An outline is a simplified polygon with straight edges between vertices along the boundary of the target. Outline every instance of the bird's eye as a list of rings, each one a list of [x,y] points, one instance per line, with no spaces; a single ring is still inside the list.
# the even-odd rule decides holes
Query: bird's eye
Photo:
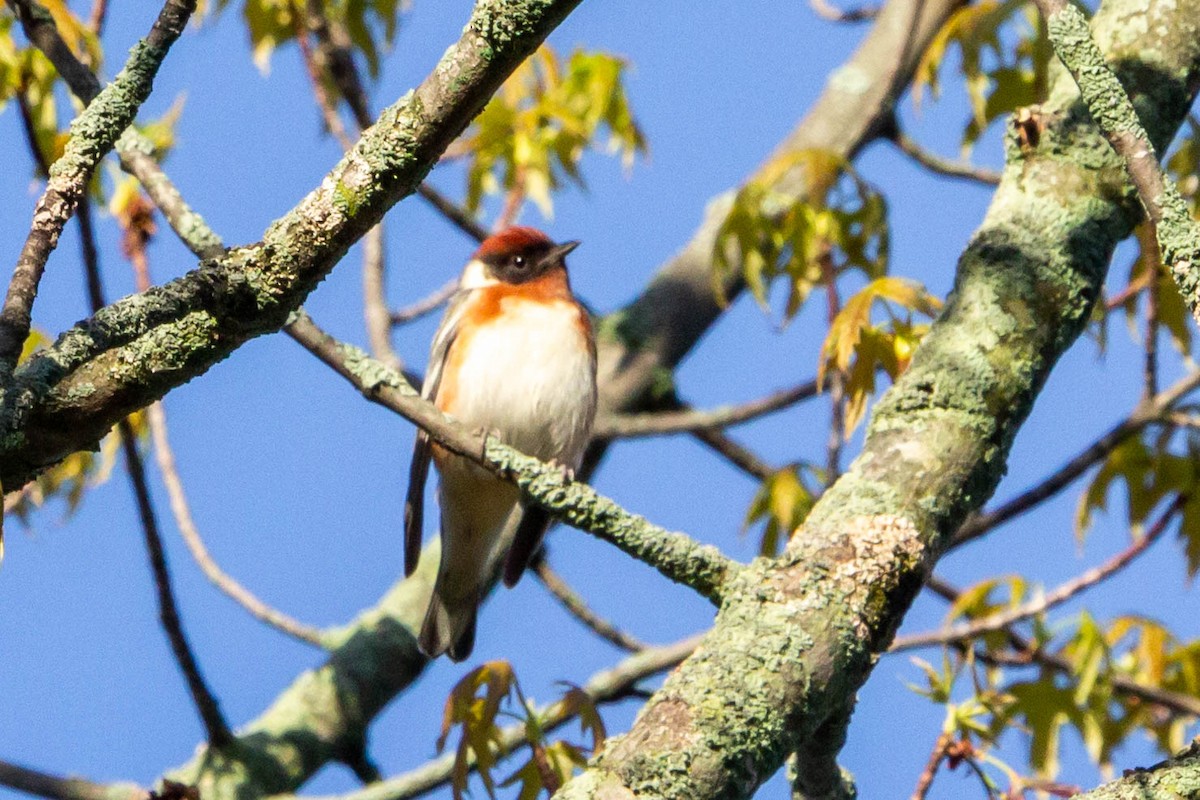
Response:
[[[514,256],[511,261],[512,264],[515,268],[522,269],[526,266],[526,258],[523,256]]]

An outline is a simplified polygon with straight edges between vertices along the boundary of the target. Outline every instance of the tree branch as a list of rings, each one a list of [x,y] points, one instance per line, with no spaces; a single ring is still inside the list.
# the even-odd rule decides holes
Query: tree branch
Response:
[[[990,186],[998,185],[1001,177],[1000,172],[966,163],[947,159],[931,151],[927,150],[901,130],[896,122],[896,126],[890,133],[888,138],[895,146],[914,161],[934,173],[948,177],[963,179]]]
[[[627,634],[591,610],[583,599],[550,567],[543,550],[534,565],[533,572],[545,588],[564,608],[567,612],[596,634],[619,648],[632,652],[637,652],[647,649],[647,645]]]
[[[742,404],[725,406],[709,410],[699,410],[685,406],[678,410],[632,414],[614,414],[597,420],[593,430],[593,437],[598,439],[633,438],[726,427],[746,422],[786,408],[816,396],[819,390],[814,380],[792,388],[781,390],[763,398]]]
[[[390,317],[390,323],[394,326],[402,325],[415,320],[435,311],[447,302],[458,289],[459,285],[458,277],[452,279],[426,297],[392,313]]]
[[[87,107],[72,125],[70,138],[63,154],[51,167],[48,183],[35,208],[31,229],[20,254],[0,314],[0,375],[7,377],[14,367],[30,329],[32,308],[49,255],[56,246],[63,227],[84,194],[93,169],[109,151],[118,137],[132,122],[139,107],[149,96],[155,74],[195,7],[195,0],[166,0],[148,36],[135,45],[124,67],[112,83],[88,100]],[[48,13],[32,0],[8,0],[19,20],[40,39],[46,39]],[[53,32],[60,46],[63,40]]]
[[[1089,792],[1075,796],[1075,800],[1177,800],[1188,797],[1195,797],[1200,791],[1200,743],[1193,742],[1188,748],[1169,759],[1148,768],[1127,771],[1123,777]]]
[[[1186,202],[1160,166],[1154,144],[1120,81],[1110,68],[1090,32],[1083,13],[1065,0],[1034,0],[1047,22],[1048,35],[1056,54],[1076,80],[1092,118],[1121,158],[1158,239],[1163,263],[1169,267],[1194,318],[1200,323],[1200,226],[1191,216]],[[1194,24],[1172,32],[1173,36],[1200,36]]]
[[[269,606],[219,566],[208,550],[193,519],[183,485],[178,473],[169,439],[165,413],[161,403],[154,403],[146,412],[158,466],[169,496],[171,509],[178,528],[192,556],[211,583],[255,618],[289,636],[319,647],[325,647],[327,643],[323,632]]]
[[[1179,495],[1175,499],[1143,536],[1102,564],[1089,570],[1031,601],[964,624],[955,626],[945,630],[914,634],[896,638],[888,652],[900,652],[905,650],[971,640],[990,632],[1004,629],[1014,624],[1039,615],[1061,604],[1110,577],[1129,565],[1162,535],[1171,521],[1180,512],[1187,501],[1187,496]]]
[[[220,710],[218,701],[201,674],[197,660],[183,630],[158,523],[134,427],[126,417],[119,421],[116,427],[135,499],[154,580],[160,621],[172,651],[206,731],[209,746],[215,748],[226,746],[233,740],[232,734]],[[80,225],[83,257],[89,299],[93,310],[99,309],[105,302],[99,262],[91,222],[90,206],[85,195],[80,199],[78,220]]]
[[[979,661],[994,666],[1026,667],[1033,664],[1050,669],[1069,678],[1076,676],[1076,667],[1064,657],[1050,652],[1010,629],[1006,633],[1012,651],[1001,652],[977,648],[974,655]],[[1171,714],[1192,717],[1200,717],[1200,699],[1188,694],[1143,685],[1124,675],[1112,674],[1108,679],[1114,691],[1160,707]],[[928,582],[929,587],[950,603],[956,602],[961,593],[956,589],[934,578]]]
[[[28,794],[53,800],[148,800],[149,794],[142,788],[130,783],[102,784],[79,778],[62,778],[8,762],[0,760],[0,785]]]
[[[561,520],[615,546],[652,567],[671,580],[687,586],[719,605],[724,585],[738,573],[739,565],[720,554],[716,547],[700,545],[686,535],[665,530],[625,510],[582,483],[567,480],[562,471],[519,452],[491,437],[479,437],[423,399],[402,375],[350,345],[339,342],[318,328],[302,311],[297,313],[287,327],[288,334],[357,388],[368,399],[390,409],[421,427],[443,447],[490,470],[494,475],[514,483],[529,498]]]
[[[970,516],[955,534],[951,546],[957,548],[1035,507],[1056,494],[1093,466],[1106,458],[1126,440],[1142,431],[1147,425],[1164,419],[1164,415],[1189,393],[1200,385],[1200,369],[1191,373],[1155,397],[1141,400],[1129,415],[1044,480],[1011,500],[992,510]]]

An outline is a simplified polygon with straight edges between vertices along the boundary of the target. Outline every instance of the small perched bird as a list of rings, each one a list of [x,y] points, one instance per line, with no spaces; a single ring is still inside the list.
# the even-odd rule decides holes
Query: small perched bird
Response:
[[[596,407],[596,348],[588,314],[571,293],[564,257],[580,244],[573,241],[558,245],[534,227],[510,227],[487,238],[468,262],[433,342],[422,394],[444,412],[467,425],[487,431],[518,450],[571,471],[578,467],[590,434]],[[425,431],[418,431],[405,510],[405,570],[409,576],[416,569],[422,538],[424,488],[431,459],[440,473],[441,559],[434,589],[418,640],[421,651],[433,659],[446,651],[455,662],[468,658],[474,644],[477,610],[484,589],[503,560],[503,580],[508,587],[518,582],[551,522],[543,509],[522,504],[518,488],[432,443]]]

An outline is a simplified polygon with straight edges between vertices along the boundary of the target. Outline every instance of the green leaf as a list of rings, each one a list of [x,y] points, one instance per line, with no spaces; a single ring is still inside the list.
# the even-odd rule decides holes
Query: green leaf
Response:
[[[511,75],[451,152],[467,158],[467,208],[476,212],[484,195],[514,191],[520,199],[532,199],[547,217],[553,212],[552,195],[568,183],[585,186],[579,162],[589,149],[598,149],[620,157],[627,168],[646,148],[645,139],[630,109],[624,85],[626,62],[606,53],[575,51],[564,63],[548,45],[543,45]],[[597,141],[607,133],[607,141]]]
[[[760,520],[765,522],[760,545],[760,554],[770,557],[777,554],[780,543],[786,540],[803,522],[815,503],[816,493],[805,485],[802,475],[805,471],[815,476],[813,467],[797,463],[778,470],[763,481],[751,502],[743,527],[744,532]]]

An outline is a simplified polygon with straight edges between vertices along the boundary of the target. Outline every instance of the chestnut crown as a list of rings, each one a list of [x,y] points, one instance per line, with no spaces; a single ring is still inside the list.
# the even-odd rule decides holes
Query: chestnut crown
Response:
[[[474,254],[474,258],[483,263],[490,274],[502,282],[518,284],[537,278],[552,269],[565,265],[564,257],[580,244],[576,240],[557,245],[545,234],[535,228],[523,226],[512,226],[488,237]]]

